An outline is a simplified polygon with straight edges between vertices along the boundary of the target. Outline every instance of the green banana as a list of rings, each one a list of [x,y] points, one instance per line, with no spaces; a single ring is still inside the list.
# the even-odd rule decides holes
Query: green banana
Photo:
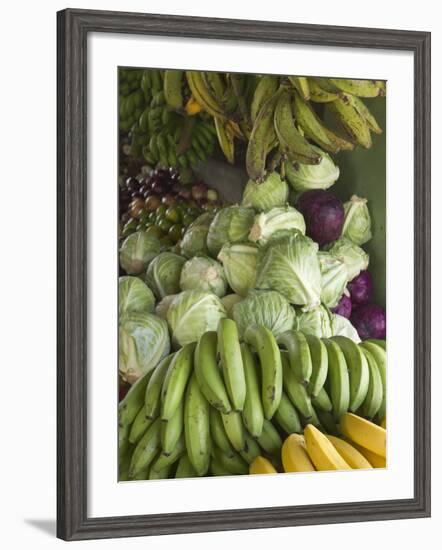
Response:
[[[383,385],[381,375],[376,361],[369,350],[363,347],[361,347],[363,354],[364,354],[368,364],[369,376],[369,381],[368,390],[364,401],[361,406],[360,411],[364,417],[371,419],[377,414],[381,406],[383,398]]]
[[[245,438],[245,431],[242,419],[241,413],[235,411],[231,411],[233,412],[226,414],[220,412],[226,434],[231,444],[235,450],[239,452],[244,450],[246,445]]]
[[[255,89],[251,105],[251,120],[253,123],[256,119],[261,108],[266,101],[275,94],[279,86],[279,77],[272,75],[263,75],[260,79]]]
[[[261,397],[265,419],[271,419],[279,405],[281,399],[283,380],[281,357],[276,340],[271,331],[262,325],[251,325],[246,330],[244,336],[245,342],[251,345],[258,355],[261,369],[262,389]]]
[[[274,111],[279,94],[278,90],[274,95],[264,102],[254,122],[247,147],[246,158],[246,166],[247,172],[250,178],[256,181],[262,181],[265,175],[266,161],[269,143],[273,140],[273,125]]]
[[[361,343],[360,346],[370,352],[376,363],[381,377],[383,389],[383,396],[380,408],[379,409],[377,415],[379,422],[385,419],[386,415],[386,394],[387,390],[386,385],[386,353],[385,348],[381,347],[376,341],[372,340],[368,340]],[[383,343],[385,341],[377,341]]]
[[[145,403],[145,414],[147,418],[154,419],[159,415],[161,403],[161,393],[163,382],[170,364],[175,354],[172,353],[164,358],[161,361],[154,370],[152,375],[146,387],[144,403]]]
[[[174,464],[170,464],[172,465],[167,466],[161,470],[155,470],[152,468],[149,469],[149,473],[148,478],[150,480],[163,479],[167,479],[171,476],[170,475],[173,465]]]
[[[285,392],[283,391],[280,404],[278,408],[275,413],[274,418],[279,427],[288,434],[295,433],[302,433],[302,429],[300,419],[298,414],[295,408]]]
[[[223,375],[230,401],[234,410],[239,411],[243,410],[246,394],[246,383],[240,345],[236,323],[232,319],[224,318],[219,321],[218,328],[218,343],[217,343]]]
[[[197,477],[197,474],[187,454],[181,456],[178,462],[178,465],[175,474],[175,478],[190,478]]]
[[[211,115],[215,117],[216,116],[223,118],[225,117],[222,107],[218,102],[204,80],[202,73],[199,71],[186,71],[186,76],[189,87],[193,96],[200,106]]]
[[[332,84],[337,88],[342,91],[346,93],[352,94],[359,97],[363,97],[367,98],[372,97],[376,97],[380,95],[385,95],[382,88],[377,81],[373,80],[367,80],[359,79],[361,80],[351,79],[329,79]]]
[[[309,345],[305,336],[301,331],[290,330],[278,336],[278,343],[287,349],[290,361],[290,366],[297,380],[305,386],[307,386],[311,377],[313,369]]]
[[[231,407],[222,375],[217,363],[217,333],[214,331],[207,331],[201,337],[196,347],[194,360],[195,368],[195,373],[202,392],[209,403],[214,407],[222,412],[227,413],[231,411]]]
[[[354,341],[347,337],[343,336],[336,336],[331,339],[338,344],[344,355],[347,365],[350,384],[350,397],[349,410],[355,412],[363,403],[368,391],[369,385],[369,368],[365,357],[361,349]]]
[[[313,407],[311,417],[307,418],[301,414],[300,419],[301,417],[301,423],[304,429],[308,424],[311,424],[319,429],[319,430],[324,431],[324,429],[319,419],[317,412]]]
[[[323,123],[313,110],[309,103],[304,100],[299,94],[295,92],[294,97],[294,110],[296,121],[306,136],[328,152],[337,153],[339,149],[336,144],[330,137]],[[327,105],[331,105],[334,103],[330,103]]]
[[[313,413],[313,409],[310,397],[307,392],[305,386],[299,382],[293,372],[292,368],[290,367],[289,360],[286,353],[282,352],[281,354],[283,373],[284,388],[290,400],[305,418],[310,418]]]
[[[118,420],[120,426],[126,426],[132,424],[139,411],[143,404],[146,387],[152,375],[152,370],[144,375],[133,384],[124,398],[119,404],[118,409]]]
[[[150,468],[151,472],[156,471],[157,473],[166,468],[172,466],[176,462],[183,456],[186,451],[186,446],[183,434],[178,439],[175,446],[173,450],[170,454],[165,454],[163,450],[152,464]]]
[[[211,437],[213,441],[224,453],[229,455],[233,455],[234,450],[226,433],[221,416],[220,412],[215,409],[211,406],[209,415],[210,417],[210,429]]]
[[[255,459],[255,458],[261,454],[261,450],[257,442],[247,432],[245,435],[245,448],[239,452],[240,456],[250,465]]]
[[[135,444],[137,443],[148,428],[152,423],[152,419],[148,419],[145,414],[145,408],[146,407],[142,406],[139,411],[132,424],[130,429],[129,438],[130,443]]]
[[[312,365],[312,373],[307,388],[308,393],[313,397],[317,396],[323,387],[327,377],[328,367],[328,360],[327,349],[321,339],[316,336],[309,334],[304,334],[309,347]]]
[[[312,397],[312,404],[316,410],[322,410],[328,412],[332,411],[333,407],[332,403],[328,394],[324,388],[322,388],[316,397]]]
[[[128,455],[132,446],[129,441],[130,425],[124,426],[118,426],[118,452],[119,462],[124,462],[124,458]]]
[[[338,96],[337,92],[332,92],[327,90],[323,87],[321,85],[317,78],[309,78],[308,80],[310,92],[310,100],[317,103],[324,103],[329,102],[335,100]]]
[[[167,422],[162,423],[161,437],[162,453],[167,456],[172,454],[183,432],[184,426],[184,403],[181,401],[171,419]]]
[[[165,70],[163,86],[164,86],[164,94],[165,100],[168,106],[172,109],[178,111],[182,111],[184,106],[182,88],[183,74],[183,70]]]
[[[211,71],[207,71],[202,73],[202,77],[211,94],[215,97],[217,101],[221,104],[223,100],[225,92],[225,84],[222,77],[220,73]]]
[[[235,153],[234,144],[234,138],[233,134],[229,131],[228,126],[225,120],[218,117],[214,117],[215,126],[217,133],[218,141],[221,149],[228,162],[231,164],[234,164]]]
[[[168,368],[163,384],[161,394],[161,418],[164,422],[170,420],[173,416],[183,398],[186,386],[193,369],[193,359],[196,343],[190,343],[181,348],[176,353]]]
[[[368,149],[372,146],[372,140],[371,138],[370,129],[366,120],[352,104],[346,94],[342,93],[340,97],[334,101],[327,104],[327,108],[333,113],[350,137],[360,145]]]
[[[356,96],[351,95],[347,95],[348,100],[352,105],[365,120],[368,126],[371,131],[377,134],[381,134],[382,130],[379,125],[374,116],[362,100]]]
[[[158,417],[147,430],[139,441],[133,453],[129,470],[129,477],[132,478],[142,471],[149,467],[155,456],[159,450],[161,445],[160,435],[161,433],[161,421]]]
[[[195,375],[192,375],[187,389],[184,410],[184,424],[185,442],[189,458],[198,476],[202,476],[206,474],[209,468],[211,447],[209,417],[209,409],[210,405],[201,392]]]
[[[327,411],[322,410],[318,408],[319,409],[315,409],[318,419],[325,432],[325,433],[338,436],[340,435],[340,431],[335,421],[332,413]]]
[[[260,446],[270,455],[275,455],[279,454],[283,443],[281,438],[277,430],[269,420],[265,419],[264,421],[263,430],[260,437],[256,439]]]
[[[350,385],[348,372],[345,357],[341,349],[335,341],[328,339],[323,339],[327,349],[328,357],[328,379],[329,393],[333,406],[333,414],[336,421],[348,410],[350,402]]]
[[[130,481],[143,480],[147,480],[149,479],[150,469],[151,468],[147,467],[138,472],[138,473],[129,478]]]
[[[291,96],[285,89],[278,98],[274,114],[274,126],[279,142],[279,147],[283,155],[292,162],[300,162],[304,164],[320,164],[322,157],[313,148],[297,129],[294,121],[291,104]]]
[[[384,340],[371,338],[363,342],[366,343],[372,343],[377,345],[383,349],[385,352],[386,350],[386,341]]]
[[[222,466],[228,471],[232,474],[236,474],[240,475],[244,474],[248,474],[248,464],[243,460],[239,454],[235,453],[233,455],[229,455],[225,453],[220,449],[214,446],[212,453],[214,460]]]
[[[211,472],[213,476],[230,476],[233,474],[228,470],[217,460],[213,458],[212,459],[210,465],[210,472]]]
[[[291,83],[295,88],[304,100],[308,101],[310,98],[310,91],[309,82],[306,77],[294,76],[289,76],[288,78]]]
[[[263,406],[261,401],[260,388],[256,362],[254,357],[247,344],[242,342],[241,349],[246,385],[246,396],[243,411],[243,417],[244,423],[247,429],[253,437],[259,437],[262,431],[264,416]]]
[[[130,445],[124,449],[124,453],[119,450],[118,459],[118,481],[129,481],[129,472],[131,457],[134,448]]]

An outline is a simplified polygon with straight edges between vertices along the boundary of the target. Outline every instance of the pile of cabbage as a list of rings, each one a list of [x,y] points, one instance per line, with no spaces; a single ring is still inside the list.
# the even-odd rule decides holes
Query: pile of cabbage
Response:
[[[119,279],[119,372],[124,381],[132,383],[144,373],[154,368],[169,351],[198,340],[207,330],[216,330],[220,319],[229,317],[235,320],[241,336],[247,326],[256,323],[267,326],[276,336],[292,328],[321,337],[345,335],[359,343],[360,335],[352,323],[352,304],[357,304],[357,312],[371,302],[371,287],[363,288],[370,257],[362,247],[371,237],[371,221],[366,200],[355,196],[343,204],[327,190],[336,180],[340,172],[326,153],[318,166],[288,166],[285,181],[275,172],[270,174],[262,184],[249,181],[245,187],[242,204],[223,207],[215,213],[205,213],[188,228],[180,244],[172,250],[164,250],[159,240],[142,232],[133,233],[121,244],[120,265],[126,274]],[[353,302],[352,287],[360,299]],[[324,231],[324,223],[331,231]]]

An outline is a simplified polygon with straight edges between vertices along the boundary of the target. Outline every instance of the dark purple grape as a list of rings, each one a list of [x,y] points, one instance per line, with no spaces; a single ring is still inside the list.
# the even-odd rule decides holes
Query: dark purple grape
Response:
[[[132,177],[127,178],[126,183],[126,187],[130,193],[138,190],[140,186],[139,182],[138,181],[135,177],[131,176]]]

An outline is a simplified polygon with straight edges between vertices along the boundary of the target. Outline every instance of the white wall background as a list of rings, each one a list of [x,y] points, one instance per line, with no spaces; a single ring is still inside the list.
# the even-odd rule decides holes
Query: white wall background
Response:
[[[9,549],[31,547],[35,550],[59,548],[63,543],[55,539],[55,196],[56,103],[55,42],[55,11],[67,7],[73,7],[297,22],[426,30],[432,31],[433,93],[433,201],[434,205],[433,228],[433,335],[433,515],[432,519],[249,531],[79,543],[71,543],[71,547],[86,546],[90,548],[141,548],[149,544],[160,550],[178,546],[196,549],[252,546],[262,548],[292,545],[318,548],[325,544],[330,550],[352,545],[360,550],[393,545],[403,550],[425,546],[436,549],[442,530],[442,499],[440,467],[442,459],[441,401],[436,394],[442,383],[440,358],[435,345],[440,338],[441,272],[441,216],[438,207],[442,203],[440,154],[442,139],[437,125],[442,123],[440,96],[442,85],[442,31],[437,3],[430,0],[394,2],[375,0],[359,6],[348,0],[291,3],[283,0],[274,0],[268,5],[227,0],[219,4],[197,0],[185,5],[177,0],[143,2],[138,0],[97,0],[93,3],[55,0],[35,3],[27,1],[5,3],[2,8],[0,111],[1,171],[1,294],[0,309],[2,330],[0,360],[3,373],[1,407],[2,430],[0,460],[2,474],[0,488],[2,546]]]

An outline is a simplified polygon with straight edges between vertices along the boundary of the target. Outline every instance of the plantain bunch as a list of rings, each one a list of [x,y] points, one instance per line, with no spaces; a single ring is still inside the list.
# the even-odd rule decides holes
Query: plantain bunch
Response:
[[[357,144],[369,149],[372,145],[372,133],[380,134],[382,130],[362,98],[385,96],[386,88],[383,81],[264,75],[258,76],[244,74],[186,71],[186,79],[192,95],[189,104],[195,103],[213,117],[220,147],[229,163],[233,163],[235,158],[235,138],[245,141],[247,146],[246,166],[249,177],[256,181],[263,181],[268,167],[272,170],[280,166],[282,170],[286,162],[309,164],[319,164],[322,157],[311,145],[315,144],[327,152],[335,154],[342,150],[352,150]],[[319,112],[329,110],[335,117],[340,133],[328,128]]]

